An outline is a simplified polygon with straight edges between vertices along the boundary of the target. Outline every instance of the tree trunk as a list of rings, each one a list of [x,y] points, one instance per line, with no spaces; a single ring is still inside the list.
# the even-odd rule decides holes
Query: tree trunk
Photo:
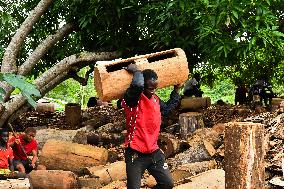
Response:
[[[204,127],[203,116],[201,113],[195,112],[186,112],[188,113],[183,113],[179,115],[180,133],[179,132],[181,139],[182,139],[186,140],[188,136],[191,136],[193,132],[197,129],[202,128]]]
[[[32,186],[36,189],[72,189],[76,188],[77,184],[77,176],[73,173],[69,171],[55,170],[34,170],[29,174]]]
[[[46,166],[47,169],[72,171],[77,173],[81,171],[82,168],[91,166],[98,165],[106,164],[108,157],[108,153],[107,149],[95,147],[90,145],[86,145],[78,144],[66,141],[48,140],[43,147],[40,158],[40,163]]]

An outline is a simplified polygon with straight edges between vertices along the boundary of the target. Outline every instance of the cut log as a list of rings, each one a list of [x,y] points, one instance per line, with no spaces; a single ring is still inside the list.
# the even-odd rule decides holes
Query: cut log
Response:
[[[105,133],[99,132],[101,133],[95,132],[90,132],[92,133],[88,133],[87,138],[87,143],[90,144],[94,145],[103,144],[105,145],[113,143],[114,144],[121,144],[124,140],[124,134],[120,133]]]
[[[65,141],[73,141],[76,135],[76,143],[80,143],[85,144],[87,143],[87,140],[82,138],[81,141],[79,139],[77,135],[79,131],[77,130],[68,130],[50,129],[40,129],[42,130],[38,130],[35,137],[38,143],[38,149],[40,149],[41,150],[46,141],[51,139]]]
[[[225,134],[225,153],[224,166],[226,174],[226,189],[245,188],[265,188],[265,181],[264,177],[265,169],[265,165],[264,158],[265,154],[264,135],[265,131],[264,129],[264,125],[258,123],[246,122],[231,122],[226,125]]]
[[[91,175],[94,177],[98,178],[100,182],[102,185],[106,185],[114,181],[118,181],[118,180],[122,181],[126,180],[126,165],[124,161],[118,161],[108,165],[101,167],[103,166],[97,166],[84,168],[83,172],[86,174]]]
[[[81,171],[82,168],[87,167],[98,165],[103,165],[107,163],[108,157],[108,152],[106,149],[93,146],[80,144],[64,141],[48,140],[43,147],[41,155],[39,159],[41,164],[46,165],[47,169],[54,170],[61,170],[72,171],[77,173]]]
[[[225,187],[225,173],[223,170],[219,169],[213,169],[197,175],[189,178],[189,182],[185,184],[179,185],[173,188],[176,189],[224,189]]]
[[[69,103],[65,105],[65,120],[67,124],[71,126],[75,126],[79,128],[79,127],[81,124],[81,106],[79,104],[73,103]]]
[[[0,188],[3,189],[30,189],[30,182],[28,178],[24,179],[14,179],[0,180]]]
[[[102,189],[125,189],[126,187],[126,183],[122,181],[115,181],[101,188]]]
[[[92,119],[90,119],[82,123],[83,126],[89,126],[90,128],[90,130],[95,130],[104,125],[110,123],[109,117],[108,116],[103,114],[104,115],[97,115]]]
[[[204,141],[206,141],[210,143],[214,148],[218,148],[223,142],[220,133],[219,133],[214,130],[210,128],[203,128],[195,131],[192,135],[187,138],[187,141],[190,146],[194,147],[198,145]]]
[[[78,184],[78,188],[87,189],[98,189],[102,187],[102,186],[98,178],[89,177],[85,177],[86,176],[82,177],[79,177],[77,180]]]
[[[31,182],[31,183],[34,189],[73,189],[77,187],[77,176],[73,173],[69,171],[55,170],[34,170],[29,174]]]
[[[215,154],[215,150],[214,148],[209,142],[203,141],[204,142],[194,147],[191,147],[187,150],[182,153],[177,154],[174,158],[169,158],[168,162],[170,166],[174,169],[179,165],[190,163],[206,161],[207,160],[211,160],[213,155]]]
[[[55,112],[55,104],[50,102],[39,102],[38,104],[37,102],[36,111],[40,113],[47,112]]]
[[[203,128],[204,126],[203,117],[201,113],[195,112],[186,112],[188,113],[183,113],[179,115],[180,133],[179,132],[181,139],[182,139],[186,140],[188,136],[190,136],[196,129]]]
[[[130,58],[113,62],[99,64],[95,67],[94,74],[94,82],[98,96],[103,101],[109,101],[115,99],[120,99],[130,84],[132,79],[132,74],[130,74],[123,68],[127,66],[132,63],[136,64],[140,70],[151,69],[155,71],[159,77],[159,81],[158,88],[161,88],[178,84],[184,83],[188,78],[189,73],[187,59],[185,54],[183,50],[179,48],[169,50],[150,54],[145,55],[137,56]],[[112,84],[115,82],[115,85]]]
[[[174,135],[167,133],[162,133],[159,135],[158,144],[160,148],[161,148],[164,153],[166,158],[167,158],[185,150],[189,148],[190,147],[186,141],[178,140]]]
[[[180,108],[183,110],[188,110],[195,111],[201,109],[206,109],[206,108],[211,106],[211,101],[210,97],[186,97],[181,100],[181,104]]]

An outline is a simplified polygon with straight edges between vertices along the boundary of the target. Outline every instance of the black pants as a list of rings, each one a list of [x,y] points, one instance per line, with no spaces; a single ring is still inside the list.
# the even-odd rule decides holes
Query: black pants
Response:
[[[125,149],[125,157],[127,177],[127,189],[140,189],[141,182],[141,178],[145,171],[147,169],[152,176],[156,179],[157,184],[154,188],[161,189],[169,189],[173,188],[173,180],[170,173],[168,166],[165,161],[165,157],[163,153],[160,149],[150,154],[143,154],[136,151],[128,147],[128,148]]]

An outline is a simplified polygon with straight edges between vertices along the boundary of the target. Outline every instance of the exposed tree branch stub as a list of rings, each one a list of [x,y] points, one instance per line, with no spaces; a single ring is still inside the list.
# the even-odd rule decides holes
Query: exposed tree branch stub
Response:
[[[69,24],[66,24],[61,28],[53,35],[48,36],[34,51],[23,64],[19,67],[18,72],[19,75],[25,75],[29,73],[35,66],[38,62],[46,53],[50,48],[60,40],[71,32],[72,32],[73,28],[73,24],[71,23],[67,23]]]
[[[34,25],[48,8],[49,6],[53,1],[54,0],[41,0],[35,8],[30,12],[29,16],[28,16],[12,38],[10,43],[6,49],[3,59],[1,67],[1,72],[4,73],[8,72],[11,73],[17,73],[16,58],[20,48],[27,36],[30,32],[32,29]]]
[[[93,67],[87,71],[84,77],[85,78],[78,76],[80,75],[77,75],[78,70],[76,69],[70,69],[70,71],[68,73],[69,77],[75,80],[81,84],[82,86],[86,86],[89,78],[89,74],[94,71],[94,67]]]

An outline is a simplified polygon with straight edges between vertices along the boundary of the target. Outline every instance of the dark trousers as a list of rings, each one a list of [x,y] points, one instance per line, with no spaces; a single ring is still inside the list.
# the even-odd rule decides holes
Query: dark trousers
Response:
[[[165,157],[163,153],[160,149],[150,154],[143,154],[136,151],[128,147],[128,148],[125,149],[125,157],[127,177],[127,189],[140,189],[141,183],[141,178],[145,171],[147,169],[150,174],[156,179],[157,184],[154,188],[161,189],[169,189],[173,188],[173,180],[169,170],[168,166],[165,161]]]

